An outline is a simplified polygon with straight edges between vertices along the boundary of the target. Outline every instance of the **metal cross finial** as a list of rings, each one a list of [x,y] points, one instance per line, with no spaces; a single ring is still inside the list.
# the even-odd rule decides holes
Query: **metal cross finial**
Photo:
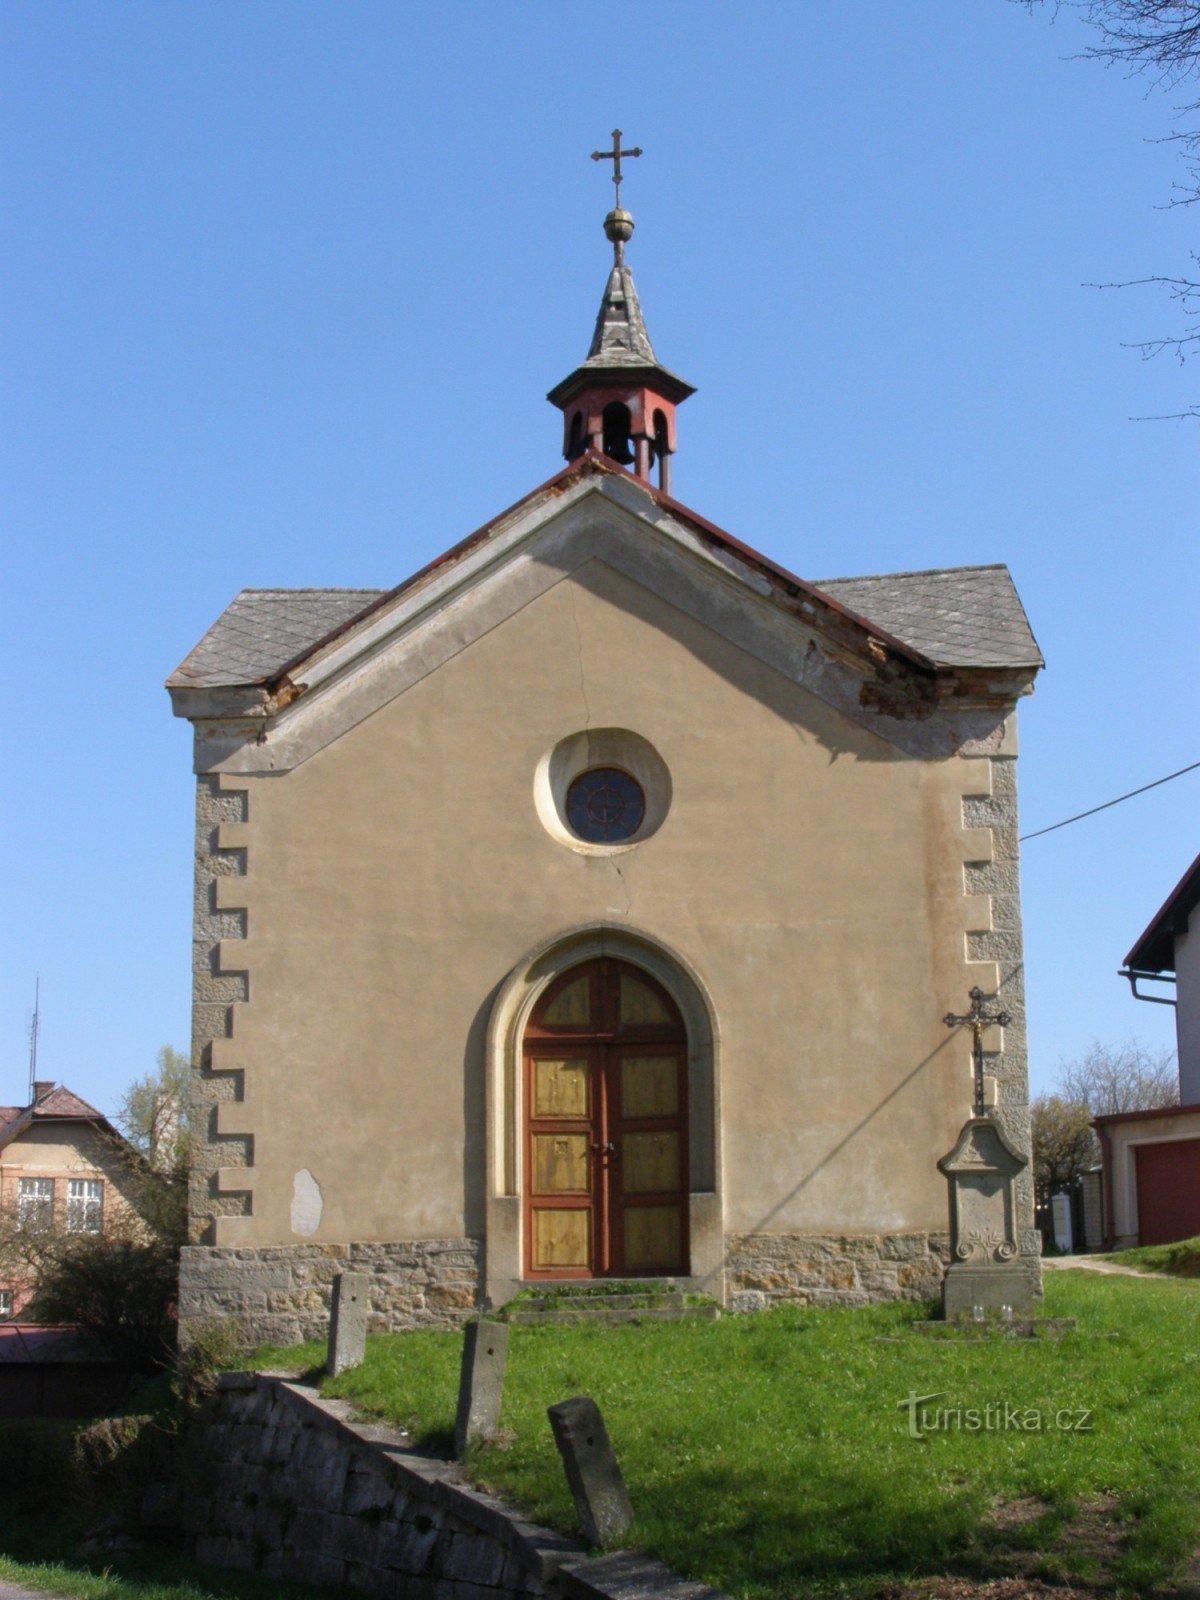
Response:
[[[946,1026],[952,1028],[967,1026],[971,1027],[973,1038],[974,1100],[974,1116],[982,1116],[987,1113],[984,1100],[983,1047],[983,1029],[991,1025],[1008,1026],[1012,1019],[1005,1010],[988,1013],[984,1006],[984,994],[977,985],[970,990],[971,1007],[968,1013],[961,1015],[949,1013],[943,1019]]]
[[[613,129],[613,149],[608,151],[593,151],[591,158],[595,161],[610,159],[614,164],[613,179],[616,189],[615,208],[620,210],[620,186],[622,181],[621,162],[623,157],[633,158],[640,157],[643,153],[640,147],[622,150],[621,145],[621,129]]]

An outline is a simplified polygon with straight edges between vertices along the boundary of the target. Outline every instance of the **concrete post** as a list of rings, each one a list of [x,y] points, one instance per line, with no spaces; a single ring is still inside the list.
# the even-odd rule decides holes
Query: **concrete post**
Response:
[[[601,1413],[592,1399],[578,1396],[547,1408],[548,1415],[574,1501],[581,1530],[588,1543],[609,1548],[621,1542],[633,1521],[633,1511]]]
[[[362,1363],[364,1358],[369,1306],[368,1279],[366,1273],[344,1272],[334,1276],[327,1362],[327,1371],[333,1376]]]
[[[455,1430],[455,1454],[460,1460],[472,1444],[493,1435],[498,1430],[503,1392],[509,1333],[508,1323],[480,1320],[469,1323],[465,1329]]]

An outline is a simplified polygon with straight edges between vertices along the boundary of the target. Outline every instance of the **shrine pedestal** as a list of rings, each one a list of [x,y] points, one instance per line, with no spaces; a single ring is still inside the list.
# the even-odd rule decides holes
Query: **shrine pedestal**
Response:
[[[952,1151],[937,1164],[949,1182],[950,1197],[951,1262],[943,1282],[943,1314],[947,1321],[978,1316],[1027,1318],[1035,1308],[1037,1284],[1020,1258],[1016,1222],[1015,1180],[1029,1162],[1008,1141],[1000,1127],[987,1114],[968,1118]]]

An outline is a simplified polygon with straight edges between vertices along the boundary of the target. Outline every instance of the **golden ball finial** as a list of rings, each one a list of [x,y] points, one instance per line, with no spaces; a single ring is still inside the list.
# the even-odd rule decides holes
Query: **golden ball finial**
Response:
[[[608,213],[604,221],[604,231],[609,241],[615,245],[627,243],[633,235],[635,224],[631,213],[621,208],[615,208]]]

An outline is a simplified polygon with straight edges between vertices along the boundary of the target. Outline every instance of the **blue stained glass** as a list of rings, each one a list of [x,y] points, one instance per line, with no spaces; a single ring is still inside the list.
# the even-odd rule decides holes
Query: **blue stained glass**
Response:
[[[616,768],[595,768],[581,775],[571,783],[567,796],[567,821],[572,831],[586,842],[611,843],[622,841],[634,836],[645,816],[645,799],[641,786],[628,774]]]

